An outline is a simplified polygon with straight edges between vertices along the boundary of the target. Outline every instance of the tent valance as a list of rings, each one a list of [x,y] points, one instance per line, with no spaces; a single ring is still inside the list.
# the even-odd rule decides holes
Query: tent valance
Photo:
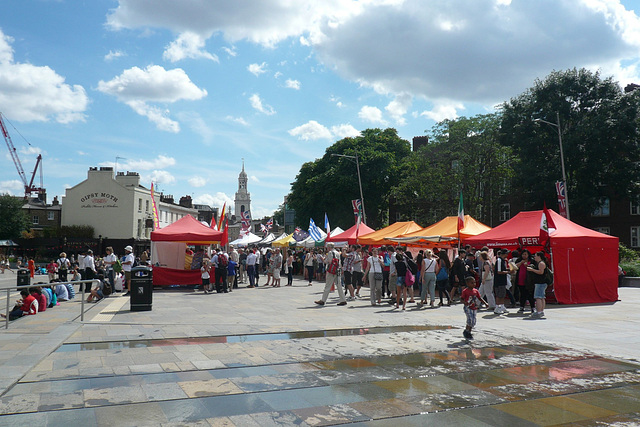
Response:
[[[392,245],[397,243],[389,239],[396,237],[399,237],[422,229],[422,227],[413,221],[408,221],[406,222],[397,222],[386,227],[366,235],[358,239],[358,243],[362,245],[380,246],[383,245]]]
[[[338,234],[331,233],[329,237],[325,239],[327,243],[328,242],[346,242],[350,245],[354,244],[359,243],[359,239],[364,237],[369,234],[375,231],[364,223],[360,223],[359,228],[357,224],[343,232]],[[355,238],[357,233],[357,239]]]
[[[199,245],[206,245],[220,242],[222,237],[222,232],[210,228],[204,225],[190,215],[187,215],[177,221],[161,229],[157,230],[151,232],[151,241],[160,242],[181,242]]]
[[[458,240],[458,235],[462,241],[467,237],[471,237],[485,232],[492,229],[469,215],[465,215],[465,225],[460,231],[459,236],[457,231],[458,216],[449,216],[438,222],[420,230],[390,239],[391,241],[403,244],[408,244],[422,246],[434,246],[441,243],[452,244]]]

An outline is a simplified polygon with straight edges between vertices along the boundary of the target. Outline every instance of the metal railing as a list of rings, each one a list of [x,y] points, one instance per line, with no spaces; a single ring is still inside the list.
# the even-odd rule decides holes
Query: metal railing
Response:
[[[72,285],[85,283],[89,284],[90,283],[99,282],[101,279],[89,279],[85,280],[61,282],[41,283],[25,285],[13,285],[10,287],[4,288],[0,288],[0,291],[7,290],[6,316],[5,323],[5,329],[8,329],[9,325],[10,303],[10,292],[13,290],[18,290],[38,286],[42,286],[63,285],[70,284]],[[82,323],[84,320],[84,314],[85,296],[86,286],[83,285],[81,295],[81,312],[80,316]]]

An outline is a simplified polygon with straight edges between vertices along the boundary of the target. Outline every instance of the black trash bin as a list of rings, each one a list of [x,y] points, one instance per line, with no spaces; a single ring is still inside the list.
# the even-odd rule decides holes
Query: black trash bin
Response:
[[[130,311],[152,311],[152,292],[153,288],[152,279],[152,269],[146,266],[138,266],[131,269]]]
[[[30,271],[27,269],[20,269],[18,270],[17,271],[17,286],[29,286],[30,284]]]

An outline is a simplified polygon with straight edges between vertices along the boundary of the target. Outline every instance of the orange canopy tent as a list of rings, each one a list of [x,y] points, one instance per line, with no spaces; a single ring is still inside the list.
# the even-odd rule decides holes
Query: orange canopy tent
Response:
[[[397,222],[386,227],[364,236],[358,239],[358,243],[362,245],[380,246],[383,245],[393,245],[397,243],[389,240],[389,238],[401,236],[423,229],[422,227],[413,221],[408,221],[406,222]]]
[[[376,230],[374,230],[362,222],[359,226],[359,230],[357,224],[348,229],[340,234],[332,235],[326,238],[325,242],[346,242],[350,245],[355,244],[360,242],[360,240],[368,234],[372,233]],[[358,237],[356,240],[356,233]]]
[[[463,239],[478,235],[492,229],[469,215],[465,215],[465,226],[461,229],[459,235],[457,230],[458,216],[453,216],[445,217],[444,219],[432,225],[417,231],[390,239],[394,242],[407,245],[432,247],[433,246],[453,246],[457,244],[458,238]]]

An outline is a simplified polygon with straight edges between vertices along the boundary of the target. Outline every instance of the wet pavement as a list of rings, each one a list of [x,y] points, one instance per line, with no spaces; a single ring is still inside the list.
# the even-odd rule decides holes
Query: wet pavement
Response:
[[[152,312],[130,312],[127,298],[117,296],[88,306],[84,324],[78,321],[78,302],[65,303],[42,314],[14,322],[8,331],[0,331],[0,372],[17,371],[19,375],[0,374],[0,425],[113,425],[211,425],[215,426],[324,425],[507,425],[640,425],[640,363],[636,360],[639,290],[625,290],[619,303],[601,306],[547,307],[547,320],[531,321],[517,314],[499,317],[480,311],[474,341],[461,338],[464,316],[460,305],[422,310],[412,305],[405,313],[385,305],[371,308],[366,290],[363,298],[344,307],[335,306],[332,296],[325,307],[313,306],[322,286],[308,287],[300,280],[291,288],[239,289],[227,295],[204,295],[200,292],[168,290],[155,293]],[[600,337],[602,322],[592,325],[585,318],[599,319],[601,315],[620,327]],[[626,338],[612,346],[613,338],[626,333]],[[581,329],[581,336],[571,335]]]

